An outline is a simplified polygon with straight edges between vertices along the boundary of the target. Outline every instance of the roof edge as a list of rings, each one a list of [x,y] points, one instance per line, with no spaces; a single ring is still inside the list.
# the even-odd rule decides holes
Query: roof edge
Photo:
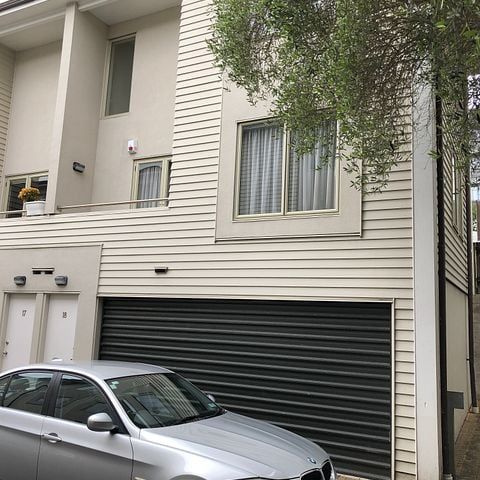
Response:
[[[7,10],[22,6],[26,4],[32,3],[37,0],[6,0],[6,1],[0,4],[0,12],[3,12]]]

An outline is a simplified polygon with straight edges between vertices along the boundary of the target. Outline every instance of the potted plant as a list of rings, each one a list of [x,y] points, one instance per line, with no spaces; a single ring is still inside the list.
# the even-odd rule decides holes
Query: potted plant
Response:
[[[26,211],[26,216],[44,215],[45,209],[45,201],[39,200],[40,194],[40,190],[34,187],[23,187],[19,193],[18,198],[22,200],[24,204]]]

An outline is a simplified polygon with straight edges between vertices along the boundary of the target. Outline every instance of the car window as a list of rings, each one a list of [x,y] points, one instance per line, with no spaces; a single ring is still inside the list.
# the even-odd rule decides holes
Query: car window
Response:
[[[98,413],[108,413],[113,419],[114,417],[112,410],[99,388],[84,378],[73,375],[62,375],[62,377],[55,406],[54,417],[75,422],[86,424],[89,416]]]
[[[5,391],[8,385],[9,379],[10,381],[10,376],[8,376],[1,379],[0,380],[0,406],[3,406],[3,399]]]
[[[120,402],[131,421],[139,428],[154,428],[179,424],[208,418],[222,414],[224,410],[213,402],[201,391],[185,379],[173,373],[167,374],[150,374],[116,378],[107,380],[107,384]]]
[[[3,407],[10,408],[39,414],[41,413],[49,383],[52,379],[53,373],[47,372],[28,372],[13,375],[4,396]]]

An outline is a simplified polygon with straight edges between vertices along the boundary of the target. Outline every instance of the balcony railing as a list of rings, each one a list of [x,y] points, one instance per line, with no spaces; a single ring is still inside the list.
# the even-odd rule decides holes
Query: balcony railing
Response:
[[[138,200],[103,202],[71,205],[57,206],[57,212],[53,213],[46,213],[47,216],[54,215],[73,210],[82,209],[88,209],[102,207],[124,206],[128,206],[141,204],[156,203],[156,205],[148,205],[146,208],[168,207],[169,197],[160,197],[156,198]],[[11,214],[16,216],[10,218],[17,218],[25,216],[26,210],[22,209],[23,210],[16,210],[0,211],[0,217],[7,218],[7,220]]]
[[[157,198],[138,200],[123,201],[107,202],[103,202],[87,204],[70,205],[62,206],[57,206],[57,210],[60,212],[67,210],[79,209],[84,208],[94,208],[98,207],[111,206],[130,205],[139,204],[151,202],[163,203],[163,205],[156,205],[159,206],[164,206],[164,207],[168,205],[168,197],[164,197],[162,198]]]

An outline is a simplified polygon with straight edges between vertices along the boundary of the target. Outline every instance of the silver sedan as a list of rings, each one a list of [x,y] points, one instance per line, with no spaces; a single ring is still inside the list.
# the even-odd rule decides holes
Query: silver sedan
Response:
[[[157,366],[131,363],[95,361],[86,363],[69,364],[57,363],[35,365],[0,373],[0,480],[213,480],[266,479],[335,480],[335,471],[326,452],[312,442],[275,426],[227,411],[181,376]]]

